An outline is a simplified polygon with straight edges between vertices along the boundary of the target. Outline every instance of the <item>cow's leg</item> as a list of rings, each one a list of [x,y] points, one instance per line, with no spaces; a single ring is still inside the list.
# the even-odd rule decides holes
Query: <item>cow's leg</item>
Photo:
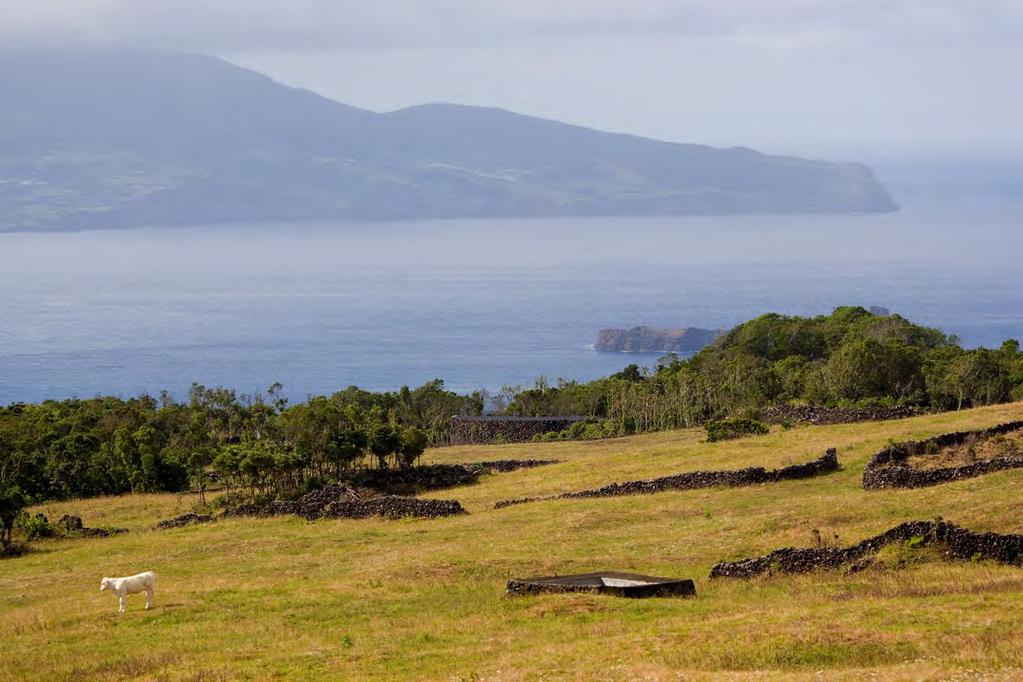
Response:
[[[150,588],[146,590],[146,597],[147,599],[145,609],[147,610],[152,607],[153,592],[154,591]]]
[[[123,596],[119,596],[119,613],[126,613],[126,598]]]

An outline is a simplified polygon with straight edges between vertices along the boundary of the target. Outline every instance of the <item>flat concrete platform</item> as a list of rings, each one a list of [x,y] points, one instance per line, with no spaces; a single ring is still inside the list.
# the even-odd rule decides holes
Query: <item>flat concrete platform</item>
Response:
[[[509,580],[506,591],[511,595],[527,595],[549,593],[578,592],[594,593],[633,598],[652,597],[687,597],[696,595],[694,581],[687,579],[668,578],[612,571],[601,571],[592,573],[522,578]]]

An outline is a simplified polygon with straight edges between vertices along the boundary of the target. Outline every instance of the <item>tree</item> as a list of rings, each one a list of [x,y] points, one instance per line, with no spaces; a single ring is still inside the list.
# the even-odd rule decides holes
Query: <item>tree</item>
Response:
[[[642,373],[638,365],[634,363],[628,365],[621,371],[612,375],[612,378],[632,382],[640,382],[644,380]],[[668,358],[668,356],[664,356],[661,360]]]
[[[19,487],[13,485],[4,484],[0,486],[0,550],[9,551],[13,545],[12,535],[15,522],[28,503],[26,498]]]
[[[139,486],[141,490],[148,492],[160,490],[160,468],[161,434],[151,425],[147,424],[139,428],[132,436],[138,452],[139,464]]]
[[[957,399],[957,409],[961,409],[965,400],[972,406],[983,406],[1004,400],[1007,396],[1009,388],[1007,375],[995,352],[985,349],[976,349],[965,353],[949,367],[948,383],[955,388]]]
[[[889,398],[895,400],[922,398],[924,385],[923,376],[921,372],[922,362],[918,349],[898,341],[883,342],[873,339],[865,339],[842,347],[830,357],[824,368],[824,378],[828,393],[832,399],[856,401],[872,398]]]
[[[198,490],[201,504],[206,505],[205,493],[209,480],[207,468],[213,461],[213,450],[205,447],[201,447],[192,451],[189,455],[187,461],[187,467],[193,487]]]
[[[414,427],[406,427],[401,431],[400,438],[400,446],[401,464],[403,468],[411,468],[422,454],[427,446],[428,439],[425,433]]]
[[[369,448],[373,455],[377,457],[379,468],[383,469],[387,468],[387,458],[392,455],[398,452],[401,447],[401,441],[400,434],[390,425],[386,423],[378,423],[371,429],[368,442]]]
[[[366,433],[361,430],[353,429],[347,429],[336,434],[330,444],[329,455],[335,466],[335,476],[339,478],[342,472],[361,459],[367,446],[368,440]]]

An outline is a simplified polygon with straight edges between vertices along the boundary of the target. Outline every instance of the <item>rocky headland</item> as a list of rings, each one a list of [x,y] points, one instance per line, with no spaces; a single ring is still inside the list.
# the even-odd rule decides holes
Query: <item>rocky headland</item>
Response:
[[[598,332],[597,338],[593,346],[595,350],[607,352],[697,352],[723,334],[723,330],[712,330],[693,327],[685,328],[660,328],[644,326],[637,326],[630,329],[603,329]]]

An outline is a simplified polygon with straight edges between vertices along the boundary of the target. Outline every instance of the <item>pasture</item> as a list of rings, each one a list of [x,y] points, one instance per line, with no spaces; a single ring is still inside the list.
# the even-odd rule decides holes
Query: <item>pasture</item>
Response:
[[[702,429],[676,431],[600,441],[444,448],[427,451],[423,461],[452,463],[496,459],[559,459],[561,464],[486,476],[480,484],[427,493],[426,497],[459,500],[469,514],[437,519],[302,520],[296,517],[238,518],[162,531],[151,530],[155,522],[189,511],[195,500],[190,495],[139,495],[48,503],[35,508],[53,519],[75,512],[90,526],[125,526],[130,532],[107,538],[38,540],[30,554],[0,561],[0,680],[232,680],[237,679],[610,680],[870,678],[917,680],[976,676],[1008,680],[1023,677],[1023,569],[984,562],[942,562],[934,552],[910,553],[882,568],[739,580],[707,579],[714,563],[764,554],[782,546],[810,547],[815,533],[848,545],[908,520],[944,518],[972,530],[1023,534],[1023,470],[1004,471],[946,485],[910,490],[864,491],[859,483],[864,464],[891,439],[914,439],[1023,418],[1022,403],[887,422],[799,428],[731,442],[705,443]],[[775,468],[816,459],[829,447],[837,447],[841,471],[821,477],[741,488],[721,488],[613,498],[547,500],[494,510],[499,499],[541,496],[699,469]],[[627,600],[581,593],[508,598],[504,586],[510,577],[610,570],[695,579],[696,598]],[[159,574],[154,609],[143,611],[144,596],[129,597],[127,614],[116,613],[116,599],[98,590],[100,577],[130,575],[147,569]]]

